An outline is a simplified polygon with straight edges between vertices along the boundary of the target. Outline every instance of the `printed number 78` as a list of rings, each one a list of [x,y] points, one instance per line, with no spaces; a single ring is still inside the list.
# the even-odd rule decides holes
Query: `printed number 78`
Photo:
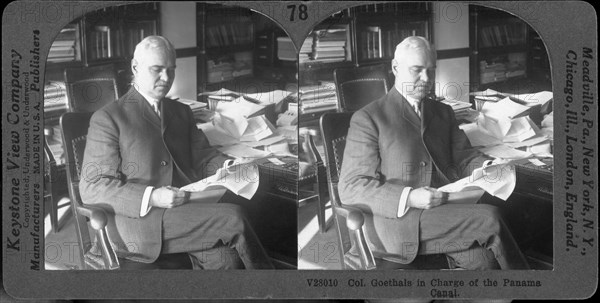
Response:
[[[308,18],[307,7],[306,5],[302,4],[301,3],[298,7],[298,18],[301,20],[305,20]],[[287,8],[290,9],[291,9],[290,17],[290,21],[294,21],[295,17],[296,7],[296,5],[288,5]]]

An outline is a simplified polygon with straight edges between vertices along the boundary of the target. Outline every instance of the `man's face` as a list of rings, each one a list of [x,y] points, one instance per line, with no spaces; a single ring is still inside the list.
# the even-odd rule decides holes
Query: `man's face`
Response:
[[[175,60],[173,55],[168,52],[165,48],[156,48],[145,50],[137,59],[132,60],[132,69],[134,76],[134,82],[138,91],[159,100],[165,97],[169,91],[173,83],[175,74]]]
[[[392,61],[392,69],[395,76],[395,86],[397,90],[403,93],[403,95],[419,100],[423,99],[428,94],[432,87],[435,79],[435,63],[432,59],[430,53],[423,49],[409,49],[404,52],[403,56]]]

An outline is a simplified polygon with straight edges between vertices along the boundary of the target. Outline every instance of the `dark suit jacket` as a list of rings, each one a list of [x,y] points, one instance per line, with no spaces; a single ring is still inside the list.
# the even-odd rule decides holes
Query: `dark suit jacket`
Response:
[[[194,182],[215,173],[226,158],[210,145],[205,135],[196,127],[191,110],[188,106],[166,98],[161,101],[161,120],[144,97],[133,88],[118,100],[102,108],[93,114],[90,123],[81,175],[80,190],[83,202],[100,206],[109,212],[110,220],[108,226],[109,235],[120,256],[143,262],[153,262],[159,256],[161,249],[162,217],[165,209],[153,207],[148,214],[140,219],[140,212],[142,197],[147,186],[159,187],[173,184],[174,174],[178,173],[183,182]]]
[[[459,128],[452,109],[443,103],[428,99],[423,100],[421,105],[422,119],[420,119],[408,102],[394,87],[386,96],[371,103],[355,113],[351,119],[342,166],[339,184],[339,192],[342,203],[356,206],[373,215],[366,218],[366,233],[372,248],[381,257],[403,263],[410,263],[416,257],[418,250],[419,220],[422,210],[411,208],[402,218],[397,218],[399,200],[403,190],[407,185],[415,188],[432,185],[432,169],[435,165],[439,185],[455,181],[470,174],[475,167],[479,167],[487,158],[472,148],[466,136]]]

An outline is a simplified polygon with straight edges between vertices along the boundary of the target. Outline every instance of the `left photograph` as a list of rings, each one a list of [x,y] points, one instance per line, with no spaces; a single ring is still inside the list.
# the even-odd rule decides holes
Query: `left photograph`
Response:
[[[78,16],[58,32],[49,50],[45,66],[44,107],[44,125],[45,171],[44,175],[45,231],[45,270],[231,270],[235,269],[266,270],[297,269],[298,149],[298,73],[296,49],[285,31],[267,17],[247,8],[190,2],[156,2],[110,6]]]

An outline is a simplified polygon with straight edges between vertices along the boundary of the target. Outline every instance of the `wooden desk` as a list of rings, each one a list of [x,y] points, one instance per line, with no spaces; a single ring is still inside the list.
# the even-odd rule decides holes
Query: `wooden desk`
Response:
[[[542,161],[549,165],[538,167],[526,160],[516,165],[516,186],[514,191],[507,201],[499,201],[499,206],[514,237],[522,251],[530,260],[535,269],[551,269],[553,262],[553,182],[552,159]]]
[[[277,262],[276,266],[283,268],[294,269],[297,267],[297,195],[293,194],[293,187],[291,192],[287,193],[279,189],[280,181],[285,181],[285,183],[294,184],[297,179],[297,172],[294,174],[289,170],[276,165],[269,165],[268,159],[261,159],[256,161],[259,165],[260,179],[259,188],[255,196],[249,201],[244,201],[242,206],[246,213],[250,222],[261,242],[271,257]],[[283,160],[286,164],[297,160],[294,158],[284,158]]]

